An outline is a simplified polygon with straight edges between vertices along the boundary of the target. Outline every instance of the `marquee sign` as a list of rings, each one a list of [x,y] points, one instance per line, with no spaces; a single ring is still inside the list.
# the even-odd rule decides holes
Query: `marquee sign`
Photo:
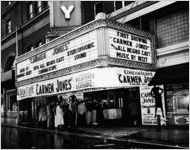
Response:
[[[109,29],[109,43],[110,57],[122,59],[132,61],[143,63],[152,63],[152,50],[151,43],[150,39],[133,34],[128,33],[119,31],[120,30]]]
[[[59,77],[52,79],[35,83],[29,85],[18,87],[17,94],[17,99],[20,100],[24,99],[24,98],[41,96],[48,95],[56,94],[65,93],[82,90],[84,89],[99,88],[103,88],[124,87],[131,87],[143,85],[147,85],[154,75],[154,72],[148,71],[130,69],[120,68],[112,67],[114,68],[99,68],[93,69],[86,71],[81,72],[70,75]]]
[[[80,69],[86,70],[102,66],[101,78],[100,83],[96,83],[99,87],[110,86],[116,87],[119,86],[133,86],[144,85],[150,80],[143,75],[143,71],[139,71],[139,69],[146,70],[155,70],[156,66],[156,60],[154,48],[154,41],[155,37],[151,34],[125,25],[108,19],[98,19],[100,20],[95,20],[63,35],[33,50],[18,57],[16,67],[17,87],[20,87],[31,84],[38,83],[45,80],[49,81],[49,77],[53,79],[53,80],[59,76],[64,76],[80,71]],[[105,64],[109,66],[116,66],[132,68],[138,69],[131,74],[127,75],[123,69],[109,70],[110,68],[105,67]],[[69,6],[73,5],[76,12],[76,5],[72,4],[64,5],[68,12],[72,10]],[[80,80],[81,84],[77,86],[76,91],[82,87],[86,88],[87,83],[83,84]],[[115,72],[118,72],[117,77],[118,80],[115,79]],[[103,83],[102,80],[104,75],[106,78]],[[94,82],[98,82],[97,78]],[[98,75],[96,71],[95,75]],[[102,75],[102,72],[106,73]],[[140,74],[136,74],[137,71]],[[110,81],[107,80],[108,77]],[[102,85],[105,81],[106,83]]]
[[[35,55],[17,64],[17,80],[18,82],[24,80],[41,75],[55,71],[68,67],[75,65],[95,59],[98,57],[97,46],[97,35],[96,31],[94,31],[84,35],[63,43],[53,48],[43,52]]]

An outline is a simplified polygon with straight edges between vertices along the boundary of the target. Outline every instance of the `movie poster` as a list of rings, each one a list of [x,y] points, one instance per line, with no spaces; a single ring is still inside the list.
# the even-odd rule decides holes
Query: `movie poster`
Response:
[[[163,85],[155,86],[141,86],[140,89],[140,93],[141,109],[142,121],[142,125],[159,125],[159,124],[158,120],[160,119],[160,125],[166,125],[166,120],[165,105],[164,94],[164,90]],[[159,116],[160,118],[158,118]]]

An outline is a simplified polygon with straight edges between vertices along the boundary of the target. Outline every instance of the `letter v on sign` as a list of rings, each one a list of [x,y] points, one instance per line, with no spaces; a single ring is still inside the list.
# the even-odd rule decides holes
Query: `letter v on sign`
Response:
[[[61,6],[61,9],[65,15],[65,19],[70,19],[71,12],[73,11],[74,7],[74,5],[73,5],[69,6],[69,7],[67,10],[65,6]]]

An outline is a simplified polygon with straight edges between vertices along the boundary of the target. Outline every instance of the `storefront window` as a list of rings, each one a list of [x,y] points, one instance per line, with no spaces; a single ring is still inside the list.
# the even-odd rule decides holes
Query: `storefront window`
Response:
[[[171,124],[189,124],[189,93],[188,84],[170,84],[172,85],[167,85],[167,92],[166,90],[167,96],[166,100],[167,102],[167,113],[168,123]]]
[[[17,111],[17,106],[16,95],[11,95],[10,97],[9,110],[10,111]]]

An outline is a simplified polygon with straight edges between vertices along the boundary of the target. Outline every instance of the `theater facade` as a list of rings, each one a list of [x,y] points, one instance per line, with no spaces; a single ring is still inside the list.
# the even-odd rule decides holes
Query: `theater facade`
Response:
[[[19,103],[19,113],[22,118],[21,122],[35,122],[37,119],[37,108],[42,103],[46,103],[51,99],[55,99],[61,95],[64,99],[68,99],[69,96],[73,94],[80,100],[91,99],[91,100],[96,99],[101,104],[101,108],[103,111],[105,120],[114,120],[129,125],[133,122],[133,114],[136,115],[135,125],[157,125],[157,121],[154,117],[154,111],[155,103],[153,98],[149,98],[147,93],[151,93],[146,88],[155,74],[156,66],[155,39],[154,35],[131,27],[131,26],[103,18],[92,21],[53,40],[33,50],[18,57],[16,66],[17,86],[17,99]],[[163,104],[165,102],[163,96]],[[164,114],[165,112],[165,104],[164,106]]]

